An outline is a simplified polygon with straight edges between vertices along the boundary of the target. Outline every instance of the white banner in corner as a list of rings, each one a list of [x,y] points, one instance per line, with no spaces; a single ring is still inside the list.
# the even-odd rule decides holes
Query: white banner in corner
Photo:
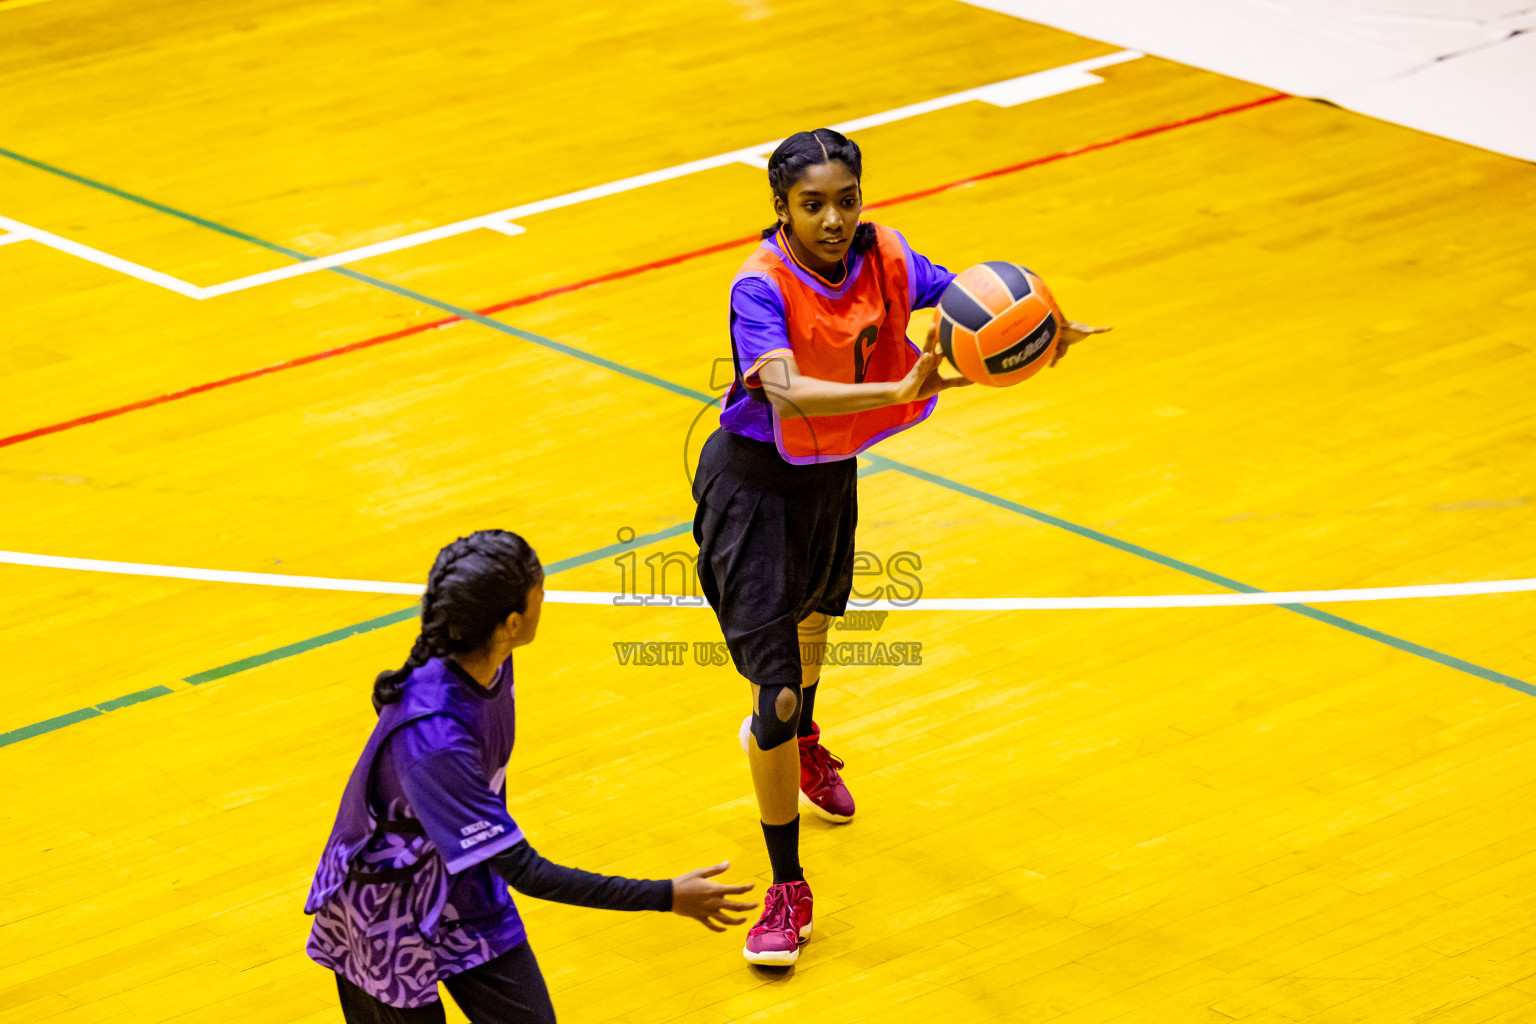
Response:
[[[1035,0],[963,0],[970,4],[1305,97],[1321,98],[1366,115],[1527,160],[1536,160],[1536,118],[1530,114],[1531,97],[1536,97],[1536,12],[1528,0],[1461,0],[1453,4],[1427,4],[1420,0]]]

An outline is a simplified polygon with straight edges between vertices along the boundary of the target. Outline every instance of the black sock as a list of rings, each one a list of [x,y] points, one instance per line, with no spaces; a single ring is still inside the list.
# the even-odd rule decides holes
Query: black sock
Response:
[[[773,872],[773,884],[805,880],[799,861],[798,854],[799,815],[791,821],[781,825],[761,824]]]
[[[810,737],[814,731],[813,715],[817,690],[819,682],[819,677],[817,681],[800,689],[801,703],[797,730],[797,737]]]

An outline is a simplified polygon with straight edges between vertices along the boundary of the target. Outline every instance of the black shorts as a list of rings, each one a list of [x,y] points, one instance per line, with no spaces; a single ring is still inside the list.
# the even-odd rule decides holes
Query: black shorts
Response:
[[[555,1024],[556,1019],[547,987],[530,946],[526,941],[498,957],[442,981],[465,1015],[476,1024]],[[441,1001],[414,1008],[397,1008],[383,1003],[338,974],[337,985],[345,1024],[444,1024],[446,1017]]]
[[[715,612],[738,672],[757,685],[800,685],[801,652],[797,624],[817,611],[834,617],[843,615],[852,587],[857,516],[857,460],[799,466],[785,462],[774,445],[719,429],[704,443],[692,491],[698,504],[693,529],[699,549],[697,568],[703,592]]]

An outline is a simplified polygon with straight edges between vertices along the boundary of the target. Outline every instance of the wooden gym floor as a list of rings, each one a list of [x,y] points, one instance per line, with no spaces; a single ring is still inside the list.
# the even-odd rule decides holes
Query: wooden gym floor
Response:
[[[1118,52],[1116,48],[944,0],[902,5],[755,0],[617,5],[237,0],[223,4],[0,0],[0,304],[0,548],[74,558],[373,580],[421,581],[437,547],[475,527],[509,527],[531,538],[560,590],[617,590],[624,527],[638,556],[691,551],[686,453],[725,344],[725,286],[771,214],[751,155],[530,212],[527,204]],[[818,932],[791,973],[753,972],[727,937],[672,916],[624,916],[520,900],[563,1021],[1529,1022],[1536,995],[1534,597],[1510,594],[1296,607],[892,613],[879,629],[836,638],[921,644],[922,666],[829,668],[818,715],[862,808],[854,825],[803,829]],[[1079,87],[1008,105],[971,98],[859,128],[870,213],[950,268],[1007,257],[1044,275],[1074,318],[1117,327],[1024,387],[948,394],[931,423],[881,445],[862,485],[860,547],[881,561],[914,552],[925,597],[1090,596],[1373,587],[1535,577],[1532,395],[1536,170],[1523,163],[1152,57],[1127,57],[1075,72]],[[369,681],[410,646],[409,598],[0,564],[6,860],[0,891],[0,1021],[60,1024],[339,1021],[330,976],[304,958],[301,903],[346,774],[371,724]],[[729,857],[734,879],[768,877],[736,731],[746,687],[729,667],[621,665],[615,643],[718,640],[708,612],[554,604],[518,665],[522,734],[508,774],[511,811],[545,855],[591,869],[663,877]],[[325,269],[286,267],[521,206],[522,212]]]

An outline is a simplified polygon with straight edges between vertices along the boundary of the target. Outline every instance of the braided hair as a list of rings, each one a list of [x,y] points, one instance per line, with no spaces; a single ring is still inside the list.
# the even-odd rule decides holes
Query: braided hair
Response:
[[[517,534],[502,530],[482,530],[456,540],[437,553],[422,600],[421,630],[403,667],[379,673],[374,683],[373,701],[376,712],[401,698],[404,684],[414,670],[433,658],[477,650],[489,641],[497,626],[512,614],[525,612],[529,590],[543,579],[543,569],[533,549]]]
[[[862,157],[860,149],[855,142],[833,129],[823,128],[810,131],[797,132],[780,143],[768,161],[769,184],[775,197],[788,204],[788,193],[810,167],[837,161],[843,162],[855,179],[862,178]],[[849,251],[854,254],[866,252],[874,245],[876,234],[874,225],[866,222],[857,226]],[[777,222],[761,231],[763,239],[770,238],[782,225]]]

